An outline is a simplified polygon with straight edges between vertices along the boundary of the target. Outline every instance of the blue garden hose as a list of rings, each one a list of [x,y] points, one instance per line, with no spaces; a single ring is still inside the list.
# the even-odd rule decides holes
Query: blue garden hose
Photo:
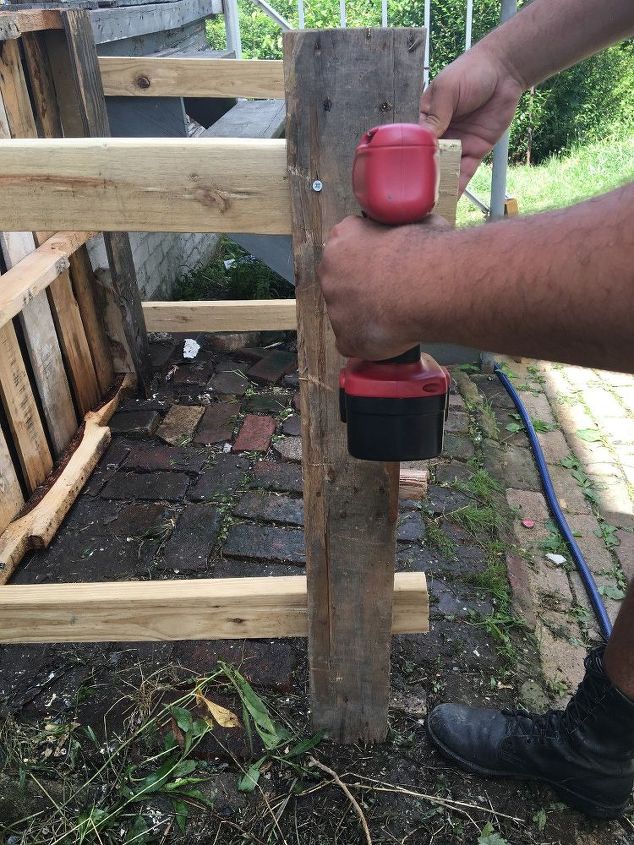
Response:
[[[569,548],[598,621],[602,634],[607,640],[611,633],[612,625],[592,574],[565,518],[558,501],[540,444],[533,425],[525,407],[511,382],[500,366],[496,363],[494,370],[516,407],[525,428],[533,452],[547,502],[552,515]]]

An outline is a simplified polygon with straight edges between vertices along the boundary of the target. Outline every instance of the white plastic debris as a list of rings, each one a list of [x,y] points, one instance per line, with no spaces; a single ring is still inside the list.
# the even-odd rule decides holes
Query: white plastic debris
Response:
[[[234,266],[235,266],[236,262],[235,258],[231,258],[223,261],[224,266],[227,270]]]
[[[566,563],[566,557],[560,554],[550,553],[546,554],[546,559],[547,559],[556,565],[561,565]]]
[[[200,350],[200,346],[197,341],[193,339],[187,338],[184,342],[183,354],[183,358],[188,359],[195,359]]]

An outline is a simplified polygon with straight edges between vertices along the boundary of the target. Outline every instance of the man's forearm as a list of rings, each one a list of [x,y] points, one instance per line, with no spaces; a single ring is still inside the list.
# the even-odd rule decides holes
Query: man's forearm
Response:
[[[484,38],[474,49],[489,49],[495,52],[525,89],[534,85],[609,45],[634,34],[634,0],[534,0],[513,18]]]
[[[420,277],[421,263],[436,270],[428,272],[409,306],[421,319],[412,334],[428,341],[448,341],[496,351],[634,373],[634,183],[567,209],[431,236],[422,227],[419,231],[420,249],[415,248],[415,227],[403,274],[411,281]]]

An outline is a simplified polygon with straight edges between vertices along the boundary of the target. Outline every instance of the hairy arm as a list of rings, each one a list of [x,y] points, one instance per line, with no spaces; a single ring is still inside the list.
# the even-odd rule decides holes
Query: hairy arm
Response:
[[[634,373],[633,316],[634,312],[634,183],[570,208],[459,231],[425,225],[386,228],[357,218],[347,218],[333,230],[320,270],[321,282],[340,352],[376,360],[400,353],[417,342],[455,342],[507,353]]]

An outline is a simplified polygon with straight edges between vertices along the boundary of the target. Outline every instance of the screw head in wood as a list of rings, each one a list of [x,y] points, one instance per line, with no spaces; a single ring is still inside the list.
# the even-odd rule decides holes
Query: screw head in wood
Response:
[[[313,181],[312,185],[312,189],[316,192],[320,192],[322,189],[323,185],[321,181],[317,179]]]

